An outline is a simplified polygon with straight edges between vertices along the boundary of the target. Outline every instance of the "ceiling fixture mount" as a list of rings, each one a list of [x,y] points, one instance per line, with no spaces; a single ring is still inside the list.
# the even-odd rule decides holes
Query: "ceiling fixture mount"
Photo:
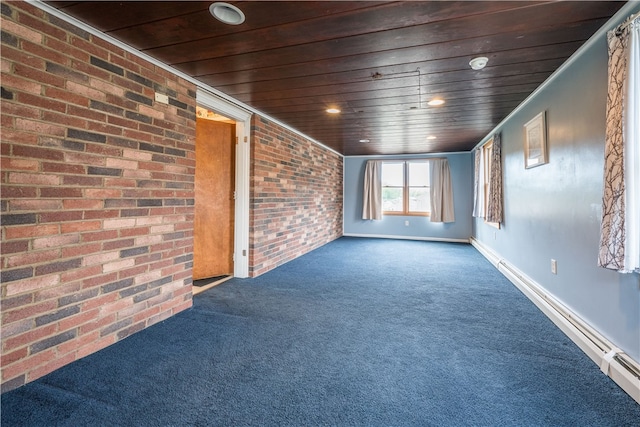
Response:
[[[426,103],[430,106],[439,106],[444,104],[446,102],[442,99],[439,98],[435,98]]]
[[[473,70],[480,70],[484,68],[487,64],[488,62],[488,58],[486,57],[477,57],[472,59],[469,63],[469,64]]]
[[[326,109],[326,112],[330,114],[338,114],[342,111],[340,109],[336,108],[330,108]]]
[[[237,25],[242,24],[245,20],[245,15],[240,9],[235,6],[225,2],[216,2],[210,5],[209,10],[212,16],[218,20],[226,24],[233,25]]]

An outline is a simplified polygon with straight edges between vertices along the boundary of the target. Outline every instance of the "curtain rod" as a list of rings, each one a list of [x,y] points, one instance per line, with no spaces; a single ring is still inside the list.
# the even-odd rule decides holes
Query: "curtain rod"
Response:
[[[616,33],[618,33],[622,31],[630,25],[636,18],[640,17],[640,11],[636,13],[631,15],[626,21],[621,24],[615,29]]]

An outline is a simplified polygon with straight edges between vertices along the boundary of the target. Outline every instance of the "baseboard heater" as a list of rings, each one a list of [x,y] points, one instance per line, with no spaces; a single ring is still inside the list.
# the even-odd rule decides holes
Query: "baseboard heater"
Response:
[[[601,371],[615,382],[640,405],[640,365],[565,306],[549,294],[539,285],[475,239],[471,238],[471,244],[523,293],[557,326],[586,354],[600,367]]]

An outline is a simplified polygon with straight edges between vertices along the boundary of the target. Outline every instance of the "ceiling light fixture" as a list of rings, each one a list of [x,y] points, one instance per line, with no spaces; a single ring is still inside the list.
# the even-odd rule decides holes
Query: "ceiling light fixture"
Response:
[[[446,102],[442,99],[437,98],[430,100],[427,104],[431,106],[439,106],[444,104]]]
[[[240,9],[235,6],[225,2],[216,2],[210,5],[209,10],[212,16],[218,20],[226,24],[233,25],[237,25],[242,24],[245,20],[245,15]]]
[[[433,140],[437,139],[437,137],[433,135],[428,136],[426,139],[429,140]]]
[[[330,114],[338,114],[342,111],[340,109],[336,108],[330,108],[326,109],[326,112]]]
[[[362,143],[368,143],[371,141],[368,139],[360,139],[359,142]]]
[[[473,70],[480,70],[484,68],[487,64],[488,62],[488,58],[486,57],[477,57],[472,59],[469,63],[469,64]]]

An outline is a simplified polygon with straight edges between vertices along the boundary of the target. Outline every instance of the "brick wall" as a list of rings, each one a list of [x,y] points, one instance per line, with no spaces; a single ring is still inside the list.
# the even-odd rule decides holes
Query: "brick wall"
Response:
[[[264,118],[254,115],[252,121],[251,183],[250,218],[250,275],[254,277],[342,236],[343,161],[342,157]]]
[[[191,284],[195,118],[195,86],[129,53],[22,2],[2,3],[1,97],[2,155],[2,251],[1,264],[2,328],[1,353],[3,390],[11,389],[109,345],[191,306]],[[154,101],[154,91],[169,95],[169,106]]]

